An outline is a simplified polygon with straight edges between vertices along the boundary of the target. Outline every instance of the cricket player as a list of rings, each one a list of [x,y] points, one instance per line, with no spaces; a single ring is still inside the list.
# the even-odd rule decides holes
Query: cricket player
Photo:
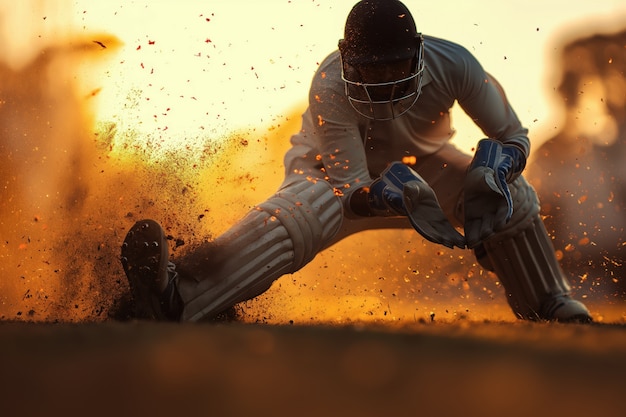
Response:
[[[454,43],[419,33],[409,9],[398,0],[361,0],[350,10],[339,47],[322,62],[312,81],[300,131],[291,138],[291,147],[284,157],[285,179],[276,193],[256,207],[223,234],[170,263],[167,239],[158,223],[149,219],[137,222],[128,233],[121,248],[121,261],[130,285],[137,317],[160,320],[197,321],[211,318],[241,302],[262,294],[280,276],[298,271],[324,249],[355,232],[377,228],[413,228],[427,240],[447,247],[473,250],[482,267],[497,274],[514,315],[521,319],[569,322],[592,322],[588,308],[570,296],[570,286],[556,259],[550,239],[541,218],[537,195],[522,175],[531,146],[527,134],[498,83],[466,49]],[[465,154],[449,142],[455,132],[451,125],[450,110],[455,100],[484,133],[485,139],[478,140],[474,156]]]

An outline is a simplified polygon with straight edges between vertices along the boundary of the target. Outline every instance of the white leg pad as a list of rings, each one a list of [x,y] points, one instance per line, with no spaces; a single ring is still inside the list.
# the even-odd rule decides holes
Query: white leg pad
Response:
[[[553,298],[569,294],[570,286],[562,271],[554,253],[554,248],[539,214],[539,204],[535,191],[521,176],[510,187],[514,203],[515,211],[511,220],[505,228],[483,243],[491,269],[497,274],[506,292],[508,302],[516,316],[525,319],[549,319],[549,313],[542,310]]]
[[[267,290],[276,279],[285,274],[295,272],[311,261],[340,228],[343,217],[343,209],[340,201],[327,181],[300,181],[286,186],[269,199],[252,210],[237,224],[212,242],[207,242],[184,257],[177,265],[180,278],[178,284],[179,292],[185,304],[182,320],[196,321],[213,316],[237,303],[253,298]]]

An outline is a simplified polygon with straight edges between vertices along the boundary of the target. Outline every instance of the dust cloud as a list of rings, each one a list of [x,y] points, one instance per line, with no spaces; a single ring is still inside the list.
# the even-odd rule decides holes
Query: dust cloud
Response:
[[[199,154],[190,155],[191,150],[161,151],[158,144],[119,134],[114,123],[95,123],[94,102],[100,89],[96,87],[87,95],[81,94],[77,76],[81,69],[115,54],[117,39],[105,34],[86,39],[75,39],[66,44],[46,48],[31,62],[17,70],[5,65],[0,66],[0,181],[2,194],[0,201],[0,270],[3,278],[0,282],[0,318],[42,321],[73,321],[106,319],[129,294],[119,262],[119,248],[128,227],[139,218],[152,217],[162,222],[170,235],[175,248],[194,241],[196,232],[203,230],[202,219],[208,219],[206,228],[233,220],[232,205],[247,206],[245,195],[257,182],[265,184],[258,176],[241,170],[237,160],[246,157],[246,153],[234,150],[247,147],[246,133],[233,135],[227,150],[209,146]],[[221,197],[231,193],[236,196],[228,201]],[[223,193],[236,187],[231,182],[236,182],[238,192]]]
[[[565,271],[573,277],[580,287],[590,290],[597,295],[601,294],[607,304],[621,305],[626,295],[625,263],[626,236],[626,107],[626,28],[612,32],[583,34],[577,30],[577,36],[564,42],[557,68],[561,74],[556,91],[564,116],[563,128],[536,149],[529,165],[527,176],[536,188],[540,197],[546,225],[553,238],[555,249]]]

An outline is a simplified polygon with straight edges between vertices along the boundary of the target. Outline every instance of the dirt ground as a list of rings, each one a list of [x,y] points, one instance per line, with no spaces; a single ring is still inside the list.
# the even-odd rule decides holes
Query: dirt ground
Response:
[[[422,416],[441,415],[523,416],[623,416],[626,411],[626,324],[565,325],[542,323],[458,320],[450,322],[421,322],[396,326],[371,324],[331,325],[279,325],[244,323],[180,324],[111,321],[79,324],[0,322],[0,363],[2,385],[0,397],[4,416],[60,416],[79,415],[102,416],[140,416],[157,415],[180,416]]]

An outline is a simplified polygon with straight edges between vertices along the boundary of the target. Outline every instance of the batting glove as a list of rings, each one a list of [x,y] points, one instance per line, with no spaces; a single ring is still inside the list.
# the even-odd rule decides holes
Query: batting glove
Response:
[[[456,247],[465,248],[465,238],[452,225],[444,214],[432,189],[416,172],[409,167],[399,162],[394,162],[382,172],[381,176],[370,185],[368,196],[368,206],[373,213],[380,215],[406,215],[417,232],[428,240],[451,248]]]
[[[513,203],[508,184],[514,181],[522,172],[526,163],[526,158],[523,152],[516,146],[503,144],[498,141],[490,139],[482,139],[479,143],[465,180],[465,199],[464,203],[465,221],[464,229],[468,247],[473,248],[500,229],[510,220],[513,213]]]

